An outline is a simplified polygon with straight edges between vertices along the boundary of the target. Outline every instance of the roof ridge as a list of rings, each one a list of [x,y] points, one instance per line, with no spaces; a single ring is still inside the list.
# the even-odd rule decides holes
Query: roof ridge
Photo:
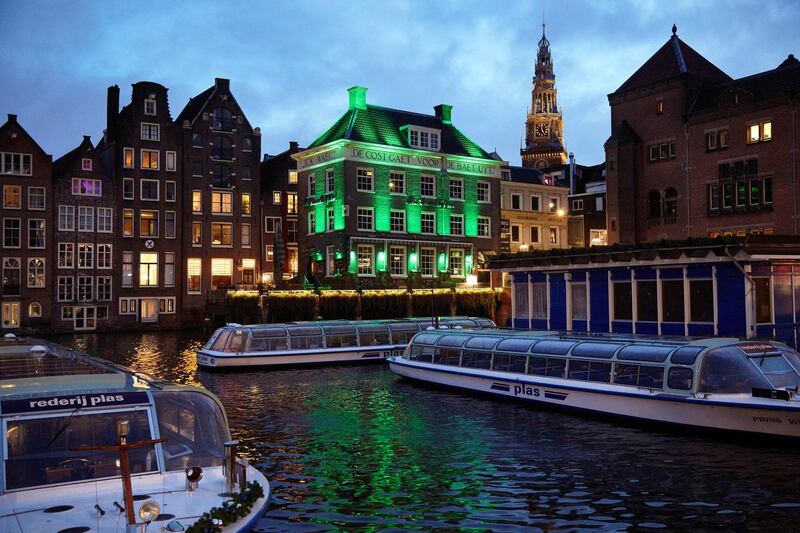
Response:
[[[358,113],[358,108],[354,108],[351,114],[349,122],[344,136],[347,140],[351,138],[352,131],[355,125],[356,120]]]
[[[680,72],[685,74],[687,70],[686,65],[681,48],[679,39],[676,34],[673,34],[673,45]]]
[[[416,115],[424,117],[429,118],[438,119],[435,115],[426,114],[413,111],[402,110],[400,109],[392,108],[370,104],[366,104],[368,108],[373,108],[382,110],[398,112],[399,113]]]

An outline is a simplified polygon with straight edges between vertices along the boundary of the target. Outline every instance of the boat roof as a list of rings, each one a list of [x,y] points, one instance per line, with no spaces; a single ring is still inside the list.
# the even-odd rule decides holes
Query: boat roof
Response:
[[[435,319],[428,317],[412,317],[414,318],[392,319],[358,320],[333,320],[311,321],[301,321],[281,323],[251,324],[247,325],[233,324],[226,324],[225,329],[237,329],[244,328],[256,330],[287,328],[291,329],[302,328],[312,328],[344,326],[355,326],[364,331],[366,327],[372,326],[385,331],[386,326],[390,326],[394,330],[401,330],[403,325],[412,326],[432,324]],[[457,316],[448,316],[438,318],[440,325],[470,327],[487,327],[490,323],[494,328],[494,322],[487,318],[481,317]]]
[[[112,392],[142,392],[155,389],[198,388],[175,384],[65,347],[42,339],[19,337],[10,334],[0,339],[0,400],[58,394],[70,394]]]

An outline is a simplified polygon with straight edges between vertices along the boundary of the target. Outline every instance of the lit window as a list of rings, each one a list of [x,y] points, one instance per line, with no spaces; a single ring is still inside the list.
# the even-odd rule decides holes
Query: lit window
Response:
[[[464,254],[463,250],[454,249],[450,251],[449,264],[449,270],[452,276],[457,277],[464,277]]]
[[[250,247],[251,243],[251,224],[242,224],[241,229],[241,243],[243,247]]]
[[[373,169],[359,168],[357,171],[357,190],[365,192],[373,192],[374,188],[373,183]]]
[[[5,185],[3,188],[3,207],[7,209],[21,209],[22,205],[22,187],[17,185]]]
[[[391,172],[390,175],[389,188],[391,193],[400,195],[405,194],[405,174],[396,172]]]
[[[748,135],[747,142],[749,143],[753,143],[771,140],[772,136],[771,129],[771,121],[762,121],[762,122],[751,124],[747,126]]]
[[[212,223],[211,227],[212,231],[212,246],[232,246],[232,223]]]
[[[271,262],[274,260],[274,245],[266,245],[265,253],[266,257],[266,261]]]
[[[202,213],[202,190],[194,190],[192,193],[192,212],[197,214]]]
[[[192,246],[200,246],[202,243],[202,222],[194,221],[192,224]]]
[[[211,284],[211,288],[214,289],[228,287],[232,285],[232,274],[233,268],[232,263],[232,259],[222,258],[211,258],[211,273],[212,277]]]
[[[241,198],[241,210],[243,215],[251,215],[251,197],[250,193],[242,193]]]
[[[159,152],[156,150],[148,150],[142,149],[140,152],[140,168],[148,170],[158,170],[159,166]]]
[[[282,195],[280,191],[273,191],[273,205],[277,205],[281,204]]]
[[[288,177],[288,183],[292,184],[296,184],[298,181],[298,174],[297,170],[289,170]]]
[[[45,266],[43,258],[32,258],[28,260],[28,279],[27,286],[30,288],[41,288],[45,287]]]
[[[132,237],[134,233],[133,234],[134,222],[134,211],[131,209],[123,209],[123,237]]]
[[[158,253],[150,252],[141,252],[139,260],[139,287],[158,287]]]
[[[58,268],[74,268],[74,243],[58,243]]]
[[[38,318],[42,316],[42,312],[41,305],[37,302],[31,302],[28,307],[28,316],[31,318]]]
[[[134,158],[134,148],[123,148],[123,168],[134,168],[135,163]]]
[[[187,293],[200,293],[201,289],[201,282],[202,260],[199,258],[189,258],[187,261]]]
[[[422,276],[427,277],[431,277],[434,275],[435,263],[435,258],[436,252],[434,248],[421,248],[419,258],[419,271]]]
[[[212,191],[212,213],[217,214],[232,214],[232,192],[216,191]]]
[[[291,193],[287,193],[287,214],[297,214],[298,204],[297,193],[293,193],[289,192]]]
[[[357,271],[358,275],[374,275],[374,245],[357,245]]]
[[[559,240],[559,229],[555,227],[550,227],[549,230],[549,243],[552,244],[558,244]]]
[[[158,223],[159,221],[159,211],[143,210],[140,213],[140,231],[139,233],[140,237],[158,237],[159,233]]]

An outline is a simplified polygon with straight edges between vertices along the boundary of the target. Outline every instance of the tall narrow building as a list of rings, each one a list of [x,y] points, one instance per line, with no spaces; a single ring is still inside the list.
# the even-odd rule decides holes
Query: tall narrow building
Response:
[[[567,160],[567,153],[563,139],[563,120],[561,111],[557,101],[557,91],[549,42],[545,34],[545,25],[542,24],[543,32],[538,44],[538,51],[532,90],[532,102],[526,118],[526,132],[525,145],[521,148],[522,166],[542,169],[555,165],[565,164]]]

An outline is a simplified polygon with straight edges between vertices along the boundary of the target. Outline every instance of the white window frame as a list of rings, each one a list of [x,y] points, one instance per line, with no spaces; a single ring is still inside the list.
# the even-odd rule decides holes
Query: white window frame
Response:
[[[335,173],[334,169],[330,168],[325,170],[325,194],[333,193],[335,188]]]
[[[46,257],[28,257],[26,265],[26,280],[28,288],[46,288],[46,277],[47,273],[46,262]],[[42,268],[42,272],[41,276],[42,282],[41,284],[31,284],[31,262],[36,260],[41,261]]]
[[[28,188],[28,209],[34,211],[47,209],[46,198],[46,187],[30,186]],[[41,191],[42,203],[42,207],[34,207],[32,201],[33,191]]]
[[[437,264],[437,255],[436,248],[432,247],[420,247],[419,256],[418,269],[422,277],[427,278],[432,278],[436,275],[438,267]],[[431,262],[431,272],[428,274],[424,273],[422,266],[423,266],[423,256],[427,255],[427,252],[430,252]]]
[[[211,244],[212,248],[232,248],[234,244],[234,228],[232,222],[226,222],[212,221],[211,226]],[[215,225],[224,226],[230,226],[230,243],[228,244],[220,243],[222,244],[215,244],[213,240],[214,228]],[[223,232],[221,235],[225,233]]]
[[[69,302],[74,301],[75,297],[75,281],[74,276],[65,276],[61,275],[63,276],[58,276],[57,280],[56,301],[59,302]],[[69,293],[68,296],[64,290],[64,297],[62,297],[62,287],[65,287],[69,286]],[[69,283],[61,283],[67,280],[69,280]]]
[[[448,195],[451,200],[464,201],[464,178],[456,178],[450,177],[448,184]],[[458,188],[460,192],[458,197],[453,197],[453,185],[456,183],[460,184]]]
[[[420,213],[420,230],[422,234],[431,235],[437,234],[437,225],[436,227],[437,217],[436,212],[428,212],[424,211]],[[432,226],[433,231],[429,232],[425,231],[422,219],[423,215],[428,215],[432,216]]]
[[[78,206],[78,232],[94,232],[94,216],[95,218],[94,208],[90,206]]]
[[[374,193],[375,183],[375,176],[374,169],[370,167],[358,167],[356,170],[356,190],[359,192],[365,192]],[[361,188],[360,178],[363,177],[360,175],[361,171],[370,173],[369,177],[370,181],[370,188],[368,189]]]
[[[203,270],[201,258],[187,258],[187,267],[186,290],[187,294],[202,294],[202,274]],[[189,278],[191,269],[189,264],[196,264],[198,268],[197,279],[198,277],[198,285],[197,289],[193,289],[190,287]]]
[[[166,171],[172,172],[176,172],[177,162],[177,153],[174,151],[165,151],[165,165]]]
[[[76,248],[77,252],[77,261],[76,265],[79,270],[89,270],[94,268],[95,250],[94,243],[84,243],[78,243]],[[82,259],[85,260],[83,266],[81,263]]]
[[[420,196],[424,198],[436,198],[436,177],[432,175],[422,174],[420,177]],[[429,179],[431,188],[432,194],[428,195],[423,193],[423,180]]]
[[[477,203],[491,203],[491,183],[486,181],[478,181],[476,185],[477,197]],[[485,186],[486,194],[486,199],[481,201],[481,190],[482,186]]]
[[[96,231],[99,233],[113,233],[113,208],[109,207],[97,207],[97,220]]]
[[[133,178],[123,178],[122,194],[124,200],[135,200],[135,184]]]
[[[10,217],[12,218],[3,218],[3,248],[8,249],[18,249],[22,248],[22,218],[16,218]],[[6,222],[11,221],[18,221],[17,233],[17,240],[20,244],[16,246],[7,246],[5,238],[6,236]]]
[[[144,114],[150,116],[156,116],[157,114],[156,102],[155,98],[149,98],[149,97],[144,100]]]
[[[135,169],[135,149],[131,147],[123,147],[123,168],[128,169]],[[130,164],[127,164],[126,162],[128,158],[127,155],[130,155]]]
[[[376,258],[375,245],[373,244],[358,243],[356,246],[356,257],[357,269],[356,267],[357,276],[362,277],[374,277],[376,270]],[[371,256],[370,265],[370,273],[362,273],[359,263],[360,252],[362,248],[369,248]]]
[[[405,172],[392,170],[389,174],[389,190],[391,195],[405,196],[407,188],[406,185],[406,176]],[[391,185],[396,182],[399,183],[402,190],[398,191]]]
[[[156,171],[160,170],[160,150],[144,149],[143,147],[140,151],[140,169],[150,171]],[[143,166],[145,153],[151,154],[155,153],[155,167],[151,166],[147,167]],[[148,158],[152,161],[152,156]]]
[[[75,252],[76,253],[75,243],[69,242],[59,242],[57,250],[57,268],[62,269],[70,269],[74,268],[76,260]],[[69,262],[65,261],[62,264],[62,257],[65,259],[69,259]]]
[[[166,210],[165,213],[164,236],[167,239],[175,239],[177,231],[177,212],[173,210]],[[172,228],[170,232],[170,224],[169,215],[172,214]]]
[[[44,219],[39,219],[29,218],[28,221],[27,237],[28,237],[27,243],[29,249],[46,249],[46,244],[47,237],[46,220]],[[41,246],[35,246],[31,245],[31,235],[32,231],[31,224],[33,222],[41,222],[43,227],[42,228],[42,242]]]
[[[165,198],[164,198],[166,202],[177,202],[177,185],[176,181],[172,180],[167,180],[165,183]],[[170,199],[170,195],[172,198]]]
[[[113,245],[110,243],[96,243],[96,269],[113,269]],[[107,250],[107,252],[101,252],[101,250]]]
[[[407,261],[408,263],[407,255],[408,251],[406,246],[402,245],[397,245],[391,244],[388,248],[388,270],[392,278],[403,278],[407,277]],[[393,264],[392,259],[392,249],[397,250],[402,250],[400,264],[400,272],[394,273],[392,269]]]
[[[142,122],[140,124],[140,140],[156,142],[160,141],[160,124],[156,123]],[[151,134],[155,130],[155,137],[153,138]],[[145,131],[149,132],[145,135]]]
[[[406,233],[407,223],[405,210],[390,209],[390,233]],[[392,215],[401,213],[402,225],[402,229],[398,230],[396,229],[392,229]]]
[[[374,208],[370,207],[363,207],[359,206],[357,209],[357,231],[366,231],[370,232],[374,231]],[[367,211],[369,214],[369,228],[362,227],[361,220],[362,220],[362,216],[366,216]]]
[[[477,216],[477,228],[478,234],[476,235],[480,238],[491,238],[492,233],[491,232],[491,217],[481,216]],[[485,221],[485,225],[487,229],[487,234],[482,236],[480,230],[481,226],[481,221]]]
[[[139,211],[140,215],[137,224],[139,232],[139,237],[149,239],[158,239],[160,236],[160,218],[161,210],[143,209]],[[151,213],[155,213],[155,218],[151,219],[155,221],[155,234],[151,235],[144,235],[141,233],[142,215],[146,212]]]
[[[582,211],[583,209],[583,199],[573,199],[572,202],[572,210],[575,211]]]
[[[156,202],[160,201],[160,180],[154,179],[143,178],[139,180],[140,188],[140,197],[139,197],[141,201]],[[143,185],[146,183],[156,183],[156,198],[145,198],[143,192]]]
[[[464,214],[458,214],[450,213],[449,225],[450,235],[462,236],[465,234],[464,221]],[[457,233],[453,233],[453,220],[455,219],[460,220],[461,231]]]

